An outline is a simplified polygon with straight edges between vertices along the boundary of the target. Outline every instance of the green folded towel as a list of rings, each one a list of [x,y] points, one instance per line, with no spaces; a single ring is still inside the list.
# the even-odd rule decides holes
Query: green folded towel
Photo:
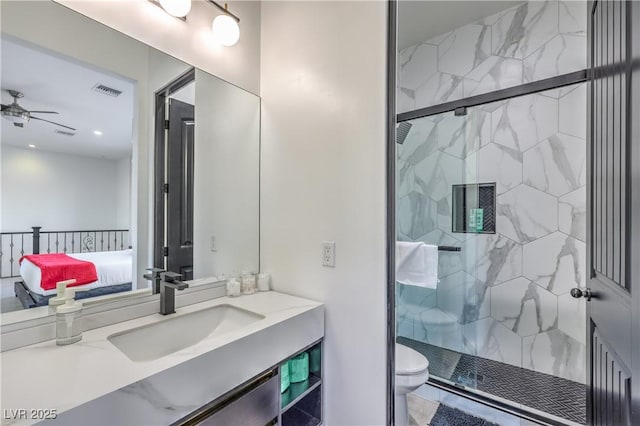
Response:
[[[289,387],[290,385],[289,363],[288,361],[287,361],[280,366],[281,386],[281,393],[285,392]]]
[[[309,375],[309,360],[308,353],[304,352],[290,360],[290,379],[291,383],[295,383],[302,382],[308,379]]]

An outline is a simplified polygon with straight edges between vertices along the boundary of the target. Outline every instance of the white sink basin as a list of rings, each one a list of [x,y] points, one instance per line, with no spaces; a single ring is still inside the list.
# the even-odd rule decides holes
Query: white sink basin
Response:
[[[182,315],[172,314],[165,320],[110,335],[107,339],[130,359],[134,361],[148,361],[157,359],[194,345],[209,336],[223,334],[240,328],[266,317],[262,315],[229,305],[220,305]]]

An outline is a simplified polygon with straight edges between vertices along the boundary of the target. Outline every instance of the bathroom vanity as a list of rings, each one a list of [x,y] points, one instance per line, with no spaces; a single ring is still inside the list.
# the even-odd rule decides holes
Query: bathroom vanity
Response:
[[[263,292],[237,298],[222,297],[178,308],[175,314],[164,316],[155,314],[86,331],[81,342],[66,346],[57,346],[53,339],[1,353],[3,424],[32,424],[41,420],[53,424],[182,424],[221,424],[215,415],[257,397],[257,406],[265,407],[264,401],[272,401],[273,411],[267,411],[269,419],[283,425],[298,424],[299,417],[307,415],[310,424],[319,424],[321,419],[321,374],[310,374],[308,381],[292,385],[285,394],[280,394],[279,366],[290,357],[321,343],[324,333],[324,308],[320,303],[275,292]],[[182,334],[170,331],[174,326],[183,330]],[[36,418],[47,413],[49,418]]]

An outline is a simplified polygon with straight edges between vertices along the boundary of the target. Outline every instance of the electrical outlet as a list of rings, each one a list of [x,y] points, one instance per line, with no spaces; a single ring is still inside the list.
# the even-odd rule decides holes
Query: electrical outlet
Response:
[[[335,267],[335,241],[323,241],[322,244],[323,251],[322,252],[322,265],[329,267]]]
[[[211,235],[210,238],[210,250],[211,252],[215,252],[217,251],[216,244],[216,240],[215,236]]]

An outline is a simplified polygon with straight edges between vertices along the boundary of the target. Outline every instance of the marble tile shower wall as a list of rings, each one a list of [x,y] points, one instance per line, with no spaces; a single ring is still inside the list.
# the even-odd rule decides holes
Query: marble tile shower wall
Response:
[[[586,86],[579,85],[471,108],[467,116],[457,117],[451,113],[415,120],[405,143],[398,149],[398,239],[462,247],[459,253],[440,252],[438,289],[434,290],[398,285],[398,335],[581,382],[585,382],[585,304],[567,294],[572,287],[585,285],[586,183]],[[532,1],[512,8],[401,52],[399,110],[409,110],[585,68],[586,64],[586,2]],[[479,235],[451,233],[452,184],[496,181],[497,199],[496,233]]]

